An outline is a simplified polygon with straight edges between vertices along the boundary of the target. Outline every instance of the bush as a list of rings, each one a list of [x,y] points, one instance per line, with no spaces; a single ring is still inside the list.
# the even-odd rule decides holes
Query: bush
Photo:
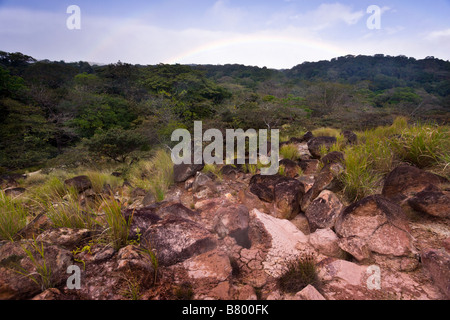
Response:
[[[280,148],[279,152],[281,156],[285,159],[293,160],[294,161],[298,159],[299,159],[300,155],[298,150],[296,146],[292,144],[287,144],[289,145],[284,145]]]
[[[99,156],[108,158],[121,163],[125,163],[129,156],[135,151],[144,149],[146,142],[145,138],[141,135],[135,132],[128,130],[129,131],[119,128],[114,128],[105,132],[97,133],[90,139],[85,141],[86,146],[90,152]]]
[[[319,128],[314,130],[313,129],[312,133],[315,137],[324,136],[336,137],[340,136],[340,130],[332,128]]]
[[[306,286],[311,285],[317,288],[320,288],[320,281],[316,267],[315,259],[313,255],[306,255],[305,257],[291,261],[287,262],[286,266],[286,270],[284,274],[278,279],[278,283],[280,287],[284,292],[291,293],[296,293],[300,291],[306,287]]]

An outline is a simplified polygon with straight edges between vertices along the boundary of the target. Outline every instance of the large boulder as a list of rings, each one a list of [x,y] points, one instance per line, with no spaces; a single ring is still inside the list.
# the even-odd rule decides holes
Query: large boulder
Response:
[[[286,176],[290,178],[296,178],[294,177],[298,176],[299,170],[300,168],[297,162],[287,159],[282,159],[281,161],[280,159],[279,165],[284,167],[285,173]]]
[[[380,195],[373,195],[365,198],[345,208],[342,213],[338,218],[335,225],[335,229],[338,235],[342,238],[358,238],[367,244],[369,249],[373,252],[382,255],[387,255],[397,257],[409,256],[415,252],[413,241],[405,215],[400,206],[392,202]]]
[[[65,180],[64,183],[68,188],[72,187],[80,193],[89,189],[92,187],[92,183],[89,178],[88,176],[82,175],[81,176],[77,176],[73,178]]]
[[[143,235],[143,239],[151,244],[157,253],[159,265],[164,266],[169,266],[178,263],[196,255],[206,252],[213,249],[217,246],[217,237],[199,224],[190,220],[179,217],[175,215],[168,215],[166,218],[151,226]]]
[[[315,137],[308,141],[308,148],[312,156],[317,159],[320,159],[321,155],[320,151],[322,147],[323,146],[324,146],[328,149],[330,149],[337,141],[338,140],[334,137],[320,136],[322,137]]]
[[[311,159],[307,160],[302,160],[298,162],[299,167],[302,169],[303,173],[303,174],[307,175],[316,174],[316,173],[318,170],[319,164],[319,160],[315,159]]]
[[[328,153],[328,154],[321,158],[320,162],[324,165],[327,165],[333,163],[344,163],[344,155],[342,152],[335,151]]]
[[[83,229],[75,229],[67,228],[63,227],[63,228],[50,229],[45,231],[39,235],[36,239],[39,242],[47,242],[47,243],[60,246],[70,250],[72,250],[86,242],[91,238],[92,234],[91,230]]]
[[[338,198],[333,192],[327,190],[323,190],[319,195],[307,208],[305,214],[307,218],[309,223],[310,229],[313,233],[317,229],[333,228],[336,220],[344,207]]]
[[[262,259],[262,266],[264,271],[269,275],[273,277],[279,277],[284,271],[286,261],[297,259],[300,255],[315,252],[308,242],[308,238],[294,225],[290,221],[283,219],[279,219],[261,212],[255,209],[250,212],[251,219],[253,222],[253,234],[257,234],[261,239],[259,242],[255,240],[255,245],[261,246],[262,250],[255,256],[259,256],[264,252]]]
[[[405,165],[401,165],[389,173],[385,180],[382,192],[382,195],[396,202],[400,202],[412,196],[417,193],[419,193],[427,188],[437,187],[444,183],[448,183],[447,179],[432,173],[427,172],[412,166]]]

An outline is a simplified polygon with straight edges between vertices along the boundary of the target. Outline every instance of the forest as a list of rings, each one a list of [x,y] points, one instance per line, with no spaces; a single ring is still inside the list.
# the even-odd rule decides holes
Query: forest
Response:
[[[240,65],[133,65],[121,62],[107,65],[92,65],[87,62],[39,61],[25,54],[0,51],[0,174],[29,171],[49,167],[85,165],[99,160],[127,164],[138,160],[159,147],[172,145],[171,134],[177,128],[192,129],[194,120],[203,120],[203,128],[280,129],[281,136],[290,137],[321,127],[339,128],[343,130],[364,130],[390,124],[397,116],[404,116],[414,121],[447,125],[450,119],[450,62],[431,57],[420,60],[403,56],[348,56],[336,58],[329,61],[305,62],[287,70],[280,70]]]

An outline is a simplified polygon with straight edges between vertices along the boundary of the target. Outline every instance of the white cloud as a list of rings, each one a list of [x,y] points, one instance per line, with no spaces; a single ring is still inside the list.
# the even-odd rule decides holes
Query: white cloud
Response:
[[[359,22],[360,19],[364,17],[365,14],[363,10],[353,11],[351,7],[338,3],[333,4],[321,4],[316,10],[312,11],[302,14],[298,14],[291,17],[291,19],[299,21],[302,25],[306,25],[315,30],[321,30],[332,27],[340,23],[344,23],[348,25],[353,25]]]
[[[440,30],[429,32],[426,36],[427,39],[430,40],[450,40],[450,28],[448,29]]]

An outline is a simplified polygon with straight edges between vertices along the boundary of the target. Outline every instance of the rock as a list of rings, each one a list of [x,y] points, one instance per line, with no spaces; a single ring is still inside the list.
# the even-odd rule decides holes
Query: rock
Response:
[[[181,262],[194,256],[214,249],[217,245],[216,237],[211,233],[200,225],[190,220],[171,215],[160,221],[147,230],[142,238],[150,243],[157,253],[159,265],[164,266],[169,266]]]
[[[87,176],[83,175],[82,176],[78,176],[70,179],[65,180],[64,183],[68,188],[72,187],[74,188],[80,193],[89,189],[93,186],[90,180]]]
[[[150,191],[146,193],[142,201],[143,206],[147,207],[148,206],[156,202],[156,199],[153,193],[153,192]]]
[[[38,281],[41,279],[37,272],[36,266],[28,257],[23,247],[33,252],[37,264],[43,265],[44,261],[32,246],[32,242],[28,240],[22,240],[15,242],[10,242],[0,247],[0,300],[6,300],[29,299],[46,289],[43,285],[34,283],[30,278],[18,273],[18,271],[35,276]],[[50,286],[59,286],[67,280],[67,268],[73,264],[72,255],[69,251],[53,245],[42,243],[45,260],[45,263],[51,271],[51,275],[48,282]],[[41,243],[37,245],[40,250]]]
[[[155,209],[150,207],[145,207],[140,209],[127,209],[123,210],[122,215],[123,213],[124,218],[127,223],[131,219],[129,239],[136,239],[139,237],[137,236],[138,232],[142,235],[146,231],[153,225],[162,219],[155,213]]]
[[[36,236],[44,230],[49,228],[52,224],[51,220],[50,220],[46,214],[42,213],[37,216],[30,222],[21,230],[17,233],[15,238],[18,239],[31,239]]]
[[[312,201],[318,197],[320,193],[324,190],[329,190],[333,192],[338,192],[341,188],[338,177],[344,169],[340,163],[331,163],[333,164],[326,165],[317,176],[311,189],[303,196],[301,204],[301,209],[305,212]]]
[[[306,235],[309,235],[310,233],[310,228],[309,223],[307,218],[304,214],[300,213],[293,219],[289,221],[293,224],[301,231]]]
[[[299,167],[302,169],[304,175],[308,175],[315,174],[317,173],[319,164],[319,160],[315,159],[312,159],[308,160],[302,160],[298,162]]]
[[[319,195],[307,208],[305,214],[307,218],[309,223],[310,229],[313,233],[317,229],[333,228],[336,220],[343,209],[343,205],[334,193],[327,190],[323,190]]]
[[[399,202],[408,198],[417,193],[419,193],[428,187],[433,186],[438,186],[444,183],[448,183],[448,180],[439,176],[408,165],[401,165],[389,173],[385,180],[382,192],[382,195],[396,202]]]
[[[249,212],[246,206],[240,205],[230,205],[230,206],[219,208],[214,218],[214,229],[221,238],[224,238],[225,236],[229,236],[235,239],[237,244],[245,248],[250,248],[251,244],[248,233],[249,225]]]
[[[440,250],[430,249],[426,249],[421,252],[421,260],[424,268],[430,275],[436,285],[442,292],[445,295],[446,299],[450,299],[450,257],[449,253],[442,249]]]
[[[213,180],[206,174],[205,173],[197,172],[195,179],[192,186],[193,190],[194,193],[199,191],[203,188],[207,187]]]
[[[5,195],[12,197],[16,197],[21,195],[22,194],[26,192],[26,188],[16,187],[14,188],[9,188],[4,190]]]
[[[182,164],[178,165],[174,165],[174,179],[175,183],[184,182],[191,177],[193,177],[197,172],[202,170],[204,168],[204,164]]]
[[[50,244],[57,245],[65,248],[69,250],[72,250],[79,246],[84,242],[91,237],[92,233],[90,230],[84,229],[73,229],[62,227],[63,228],[51,229],[45,231],[35,239],[39,242],[46,242]]]
[[[351,131],[350,131],[347,130],[342,132],[343,137],[346,139],[346,143],[351,145],[356,144],[358,139],[356,134]]]
[[[308,144],[308,148],[312,156],[317,159],[320,159],[321,156],[320,151],[321,147],[324,146],[328,149],[332,147],[337,141],[338,140],[334,137],[329,137],[324,136],[320,137],[316,137],[309,140]]]
[[[274,205],[274,212],[275,216],[285,219],[293,219],[299,212],[301,199],[304,193],[304,185],[298,180],[277,175],[270,176],[254,175],[250,181],[250,191],[258,196],[261,200],[269,202],[269,200],[273,199]]]
[[[408,204],[415,210],[424,213],[437,217],[448,218],[450,217],[450,192],[446,191],[443,192],[439,191],[427,191],[430,189],[428,188],[418,193],[410,199],[408,200]]]
[[[274,201],[274,194],[273,189],[270,188],[260,183],[250,184],[250,192],[255,195],[261,200],[270,203]]]
[[[208,282],[214,282],[217,284],[221,282],[225,281],[231,278],[232,268],[228,256],[223,252],[216,249],[211,251],[198,255],[187,260],[182,263],[184,268],[185,268],[189,277],[194,280],[203,279],[208,278]]]
[[[284,167],[285,169],[285,176],[291,178],[298,176],[298,174],[300,167],[299,167],[297,162],[287,159],[283,159],[279,161],[279,165]]]
[[[325,281],[334,281],[338,279],[345,282],[346,284],[354,286],[364,286],[363,280],[366,273],[367,267],[361,266],[351,262],[343,260],[335,260],[331,258],[329,260],[325,260],[321,265],[319,269],[319,277]]]
[[[305,190],[305,194],[312,188],[315,182],[315,179],[313,175],[304,175],[302,176],[297,178],[297,180],[301,182],[304,186]]]
[[[379,254],[397,256],[407,256],[414,252],[413,241],[405,215],[400,206],[379,195],[375,195],[364,198],[360,201],[355,203],[344,209],[342,213],[336,221],[335,228],[338,235],[343,238],[357,237],[364,241],[368,244],[370,250]]]
[[[300,211],[300,205],[304,192],[304,187],[302,183],[297,180],[293,179],[289,179],[279,183],[275,185],[274,192],[274,200],[276,217],[289,220],[294,218]]]
[[[321,158],[320,162],[326,165],[333,163],[339,163],[343,164],[344,162],[344,154],[341,152],[336,151],[329,153]]]
[[[295,299],[298,300],[316,300],[314,301],[322,300],[326,300],[317,290],[316,288],[311,285],[309,285],[299,292],[295,294]]]
[[[31,299],[32,300],[43,301],[47,301],[58,300],[62,295],[62,294],[59,289],[53,288],[49,288],[51,289],[48,289],[36,296]]]
[[[120,172],[112,172],[111,175],[115,177],[121,177],[122,175],[122,173]]]
[[[446,238],[446,239],[442,241],[442,246],[449,254],[450,252],[450,237]]]
[[[313,251],[308,242],[308,238],[290,222],[284,219],[278,219],[255,209],[251,211],[250,215],[254,222],[256,229],[252,232],[262,235],[266,235],[262,241],[262,243],[268,250],[262,263],[264,271],[269,275],[275,277],[279,277],[284,271],[283,265],[285,261],[289,261],[297,258],[301,253]]]
[[[224,165],[220,170],[220,172],[222,175],[231,177],[231,176],[235,177],[240,174],[241,171],[235,166],[233,165]]]
[[[242,301],[254,301],[258,300],[255,290],[252,286],[248,285],[245,285],[241,288],[239,288],[239,294],[237,300]]]
[[[131,197],[133,198],[144,197],[147,193],[148,192],[143,189],[138,187],[136,188],[134,188],[131,193]]]
[[[313,233],[309,235],[309,243],[320,253],[327,256],[332,257],[340,258],[344,255],[338,244],[339,239],[335,233],[331,229],[327,229],[318,229]]]
[[[369,247],[366,242],[362,239],[358,237],[347,237],[349,238],[345,238],[339,239],[338,246],[344,251],[348,253],[358,261],[361,262],[366,260],[370,258],[371,254]]]

